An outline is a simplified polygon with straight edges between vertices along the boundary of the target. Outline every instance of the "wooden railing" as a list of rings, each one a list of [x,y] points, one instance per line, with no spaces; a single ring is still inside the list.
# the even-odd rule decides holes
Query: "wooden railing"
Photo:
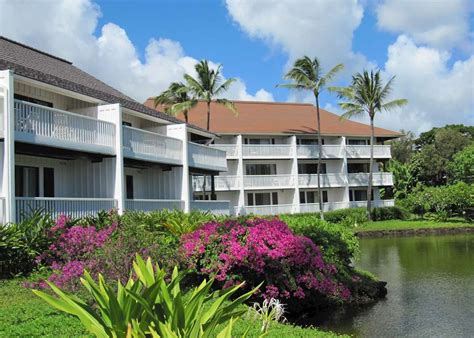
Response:
[[[223,191],[230,190],[236,190],[240,188],[240,180],[238,176],[215,176],[214,178],[215,186],[215,190]],[[193,187],[193,191],[202,191],[204,176],[194,176],[192,181]],[[206,175],[206,191],[211,191],[211,177]]]
[[[211,144],[210,147],[217,149],[219,149],[225,151],[226,153],[227,158],[235,158],[239,156],[238,148],[237,145],[233,144]]]
[[[378,186],[389,186],[393,185],[393,177],[392,173],[386,172],[375,172],[372,179],[373,185]],[[367,186],[368,184],[369,173],[348,173],[348,181],[350,186]]]
[[[182,163],[182,142],[181,140],[169,137],[152,132],[127,126],[123,126],[123,136],[124,156],[146,160],[170,162],[179,164]]]
[[[217,200],[203,201],[195,200],[190,202],[191,210],[198,210],[211,212],[211,213],[219,215],[229,215],[230,213],[230,202],[225,200]]]
[[[297,145],[297,154],[299,158],[318,158],[319,154],[319,145]],[[338,145],[323,145],[321,150],[321,154],[322,158],[342,158],[343,156],[342,146]]]
[[[294,185],[293,176],[291,175],[246,175],[243,177],[244,181],[244,188],[250,189],[253,188],[271,188],[286,187],[290,187]]]
[[[345,186],[346,183],[343,174],[331,173],[327,174],[321,174],[321,187],[340,187]],[[317,187],[318,185],[317,174],[298,174],[298,182],[300,187]]]
[[[190,142],[188,144],[188,156],[189,166],[192,167],[211,170],[222,171],[226,171],[227,167],[226,152],[222,150],[212,148],[208,146],[198,144]]]
[[[370,158],[370,145],[347,145],[346,150],[347,158]],[[391,156],[390,149],[390,145],[374,145],[374,158],[390,158]]]
[[[56,145],[60,147],[66,147],[71,144],[95,145],[103,147],[114,148],[115,136],[115,128],[114,124],[89,117],[22,101],[14,100],[14,106],[15,116],[14,127],[16,134],[20,135],[21,139],[30,137],[37,138],[37,142],[41,143],[46,141],[49,145]]]
[[[161,210],[165,209],[172,210],[183,210],[184,206],[184,201],[180,200],[173,200],[151,199],[126,199],[125,202],[125,209],[127,210],[142,211],[149,212],[157,210]]]
[[[247,145],[243,145],[243,157],[246,158],[287,158],[293,156],[293,146],[285,144],[271,145],[251,145],[245,144]]]
[[[72,198],[56,197],[52,198],[38,197],[16,197],[16,219],[18,223],[20,221],[36,210],[41,210],[55,218],[63,214],[70,216],[74,218],[88,216],[97,214],[100,210],[109,210],[115,208],[117,202],[113,199],[105,198]]]

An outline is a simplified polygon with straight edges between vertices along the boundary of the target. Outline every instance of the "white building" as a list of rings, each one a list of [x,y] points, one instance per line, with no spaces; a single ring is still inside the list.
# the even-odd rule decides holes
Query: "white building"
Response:
[[[229,213],[229,204],[225,201],[193,201],[191,175],[198,174],[215,175],[228,169],[224,151],[197,143],[209,143],[216,135],[148,108],[77,68],[67,61],[0,36],[0,212],[1,222],[10,222],[21,219],[23,214],[35,209],[42,208],[54,214],[63,213],[80,216],[114,208],[120,210],[151,210],[167,208],[211,210],[218,213]]]
[[[213,200],[229,200],[232,214],[269,214],[311,212],[319,211],[317,187],[317,175],[318,141],[313,126],[316,126],[316,108],[309,104],[256,102],[237,101],[236,105],[238,112],[238,117],[220,105],[213,103],[211,109],[211,130],[221,136],[214,140],[213,148],[227,151],[227,170],[214,178],[206,176],[206,183],[203,189],[204,176],[195,176],[192,181],[195,199]],[[324,208],[328,210],[366,205],[370,152],[370,127],[364,124],[346,120],[341,122],[339,116],[321,109],[322,159],[321,172]],[[374,151],[374,160],[373,192],[374,206],[393,206],[393,200],[381,200],[379,189],[393,185],[392,173],[382,171],[391,156],[389,145],[384,145],[384,141],[401,136],[397,132],[376,128],[376,143]],[[207,110],[205,103],[201,102],[189,112],[190,123],[200,126],[205,126]],[[206,191],[215,187],[215,194]],[[151,99],[144,104],[152,106]]]

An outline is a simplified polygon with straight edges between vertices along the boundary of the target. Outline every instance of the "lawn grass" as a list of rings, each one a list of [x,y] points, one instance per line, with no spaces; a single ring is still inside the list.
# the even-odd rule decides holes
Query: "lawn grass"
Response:
[[[468,223],[461,219],[453,219],[446,222],[436,222],[436,221],[420,219],[421,220],[388,220],[384,221],[368,222],[359,227],[353,229],[356,232],[394,230],[422,229],[448,228],[469,227],[474,227],[474,223]]]
[[[44,337],[73,336],[91,336],[84,329],[79,320],[73,316],[62,313],[49,306],[48,304],[33,294],[30,289],[25,288],[21,285],[22,281],[17,279],[15,280],[0,281],[0,337],[25,336],[40,336]],[[276,323],[271,326],[268,333],[265,337],[337,337],[334,333],[325,332],[310,328],[303,328],[285,324]],[[248,319],[240,319],[234,325],[233,336],[236,337],[242,336],[249,326],[248,337],[259,337],[261,324],[262,323]]]

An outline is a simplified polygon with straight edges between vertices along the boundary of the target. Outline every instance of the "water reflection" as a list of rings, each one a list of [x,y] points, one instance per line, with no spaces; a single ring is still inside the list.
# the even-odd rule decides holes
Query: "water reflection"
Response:
[[[389,283],[387,299],[378,303],[371,307],[355,313],[334,314],[317,325],[338,332],[351,334],[364,337],[474,337],[474,234],[460,235],[379,238],[370,239],[366,238],[361,239],[361,253],[357,263],[359,267],[373,273]]]

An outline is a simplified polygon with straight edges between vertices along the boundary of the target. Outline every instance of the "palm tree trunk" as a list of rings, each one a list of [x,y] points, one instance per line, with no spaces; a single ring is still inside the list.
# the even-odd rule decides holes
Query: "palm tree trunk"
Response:
[[[367,198],[367,216],[369,221],[371,220],[371,216],[372,196],[372,188],[373,172],[374,150],[374,118],[372,114],[370,117],[371,134],[370,143],[370,154],[369,175],[368,181]]]
[[[320,176],[321,169],[322,147],[322,143],[320,130],[320,119],[319,100],[318,95],[314,95],[316,96],[317,119],[317,124],[318,146],[318,159],[317,170],[318,192],[319,199],[320,219],[324,220],[323,204],[321,187]]]
[[[188,123],[188,110],[184,110],[183,113],[185,120],[186,123]]]
[[[208,101],[207,102],[207,129],[209,132],[210,128],[210,115],[211,114],[210,103],[212,102]]]

